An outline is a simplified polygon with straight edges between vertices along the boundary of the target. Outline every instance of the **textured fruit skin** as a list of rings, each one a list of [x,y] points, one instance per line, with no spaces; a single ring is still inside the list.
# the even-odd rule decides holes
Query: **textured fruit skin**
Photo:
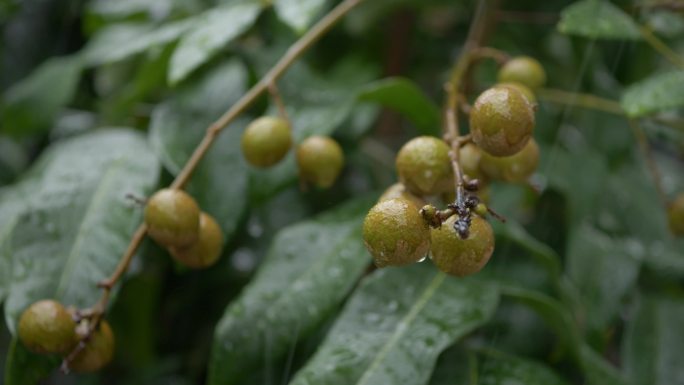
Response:
[[[407,190],[405,186],[401,183],[395,183],[386,189],[379,199],[378,202],[395,198],[402,198],[411,201],[417,207],[423,207],[426,203],[423,199],[413,194]]]
[[[408,190],[417,195],[421,196],[438,194],[453,186],[453,173],[449,154],[450,148],[443,140],[428,136],[419,136],[404,144],[396,158],[396,167],[400,180]]]
[[[546,74],[544,69],[540,63],[535,59],[527,56],[517,56],[505,63],[499,71],[498,76],[499,82],[515,82],[520,83],[534,90],[535,89],[543,86],[546,82]]]
[[[669,225],[672,233],[678,236],[684,236],[684,193],[682,193],[674,200],[668,209],[668,213]]]
[[[483,92],[476,100],[470,113],[470,129],[475,143],[483,150],[494,156],[510,156],[521,150],[532,135],[535,123],[535,118],[533,106],[522,93],[515,88],[504,86],[495,86]]]
[[[529,102],[533,104],[537,102],[536,96],[535,95],[533,91],[528,87],[520,83],[516,82],[504,82],[506,83],[501,83],[497,84],[497,86],[501,86],[514,88],[521,92],[528,100]]]
[[[76,372],[91,372],[98,371],[109,363],[113,357],[115,345],[114,335],[110,326],[106,320],[101,320],[97,330],[95,330],[87,342],[85,348],[69,363],[69,368]]]
[[[195,242],[198,236],[200,211],[198,205],[192,197],[183,191],[170,189],[163,189],[156,192],[148,201],[144,213],[145,222],[148,227],[148,234],[157,242],[162,246],[171,247],[185,247]]]
[[[482,155],[480,166],[483,172],[488,178],[513,183],[524,182],[535,172],[539,163],[539,146],[532,137],[521,151],[509,157],[495,157],[486,153]]]
[[[478,216],[473,216],[468,238],[462,240],[453,228],[457,216],[452,216],[443,223],[441,227],[431,230],[431,259],[438,268],[448,274],[461,277],[473,274],[481,270],[489,260],[494,250],[494,235],[490,223]]]
[[[68,311],[58,302],[51,300],[42,300],[32,304],[21,315],[18,326],[18,334],[23,344],[30,350],[36,353],[46,354],[57,353],[65,353],[72,347],[75,334],[76,325]]]
[[[200,216],[199,235],[197,241],[191,245],[185,248],[173,248],[170,250],[172,257],[182,264],[188,267],[198,269],[209,267],[218,261],[222,251],[224,241],[222,231],[215,219],[208,214],[202,212]]]
[[[289,123],[284,119],[276,117],[262,117],[255,120],[247,127],[242,136],[241,143],[241,149],[246,160],[253,166],[263,168],[273,166],[283,159],[291,147],[292,143],[291,130]]]
[[[305,182],[321,188],[327,188],[333,185],[342,170],[344,163],[344,156],[341,146],[333,139],[326,136],[311,136],[304,140],[297,148],[297,160],[300,178]]]
[[[378,267],[407,265],[417,262],[426,256],[430,245],[430,236],[428,224],[424,221],[419,212],[419,208],[406,199],[396,198],[378,202],[369,212],[364,220],[363,229],[364,244],[374,258],[375,263]]]

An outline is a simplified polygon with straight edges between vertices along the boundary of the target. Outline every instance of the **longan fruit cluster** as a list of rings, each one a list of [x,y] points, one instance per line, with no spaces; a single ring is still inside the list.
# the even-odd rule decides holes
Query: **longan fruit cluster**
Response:
[[[492,227],[486,219],[489,209],[481,202],[487,199],[488,180],[497,180],[512,183],[525,182],[536,170],[539,160],[539,147],[533,137],[536,108],[533,89],[542,86],[545,80],[543,69],[536,60],[526,57],[512,58],[499,72],[500,83],[482,92],[476,99],[470,111],[470,132],[472,140],[459,147],[455,157],[449,144],[440,138],[423,136],[412,139],[401,148],[396,157],[396,166],[399,182],[387,189],[367,215],[363,225],[364,242],[378,267],[408,265],[422,260],[428,255],[437,268],[451,275],[462,277],[476,273],[484,267],[493,253],[495,241]],[[438,195],[448,202],[446,210],[439,210],[425,201]],[[463,175],[463,189],[459,192],[453,167],[456,159]]]
[[[40,300],[29,306],[20,317],[18,327],[18,334],[21,341],[28,350],[40,354],[57,354],[66,357],[77,348],[79,344],[84,343],[79,352],[69,360],[69,369],[78,372],[93,372],[99,370],[110,362],[113,356],[115,343],[114,335],[107,321],[102,319],[88,339],[84,339],[89,329],[91,320],[79,317],[74,309],[67,309],[59,302],[52,300]]]
[[[290,124],[285,118],[263,116],[250,123],[242,135],[241,145],[242,152],[248,163],[257,168],[266,168],[274,166],[284,158],[292,147],[292,136]],[[341,147],[335,140],[328,136],[321,136],[317,135],[308,137],[296,147],[296,157],[300,179],[303,185],[312,185],[319,188],[328,188],[332,186],[343,169],[344,163],[344,155]]]

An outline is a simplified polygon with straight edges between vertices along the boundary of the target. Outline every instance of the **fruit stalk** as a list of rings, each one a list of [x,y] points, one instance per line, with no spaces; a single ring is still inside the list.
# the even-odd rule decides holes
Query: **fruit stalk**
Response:
[[[448,95],[447,104],[446,126],[447,132],[445,136],[447,141],[451,146],[451,156],[455,179],[456,197],[456,206],[464,206],[465,197],[463,173],[459,158],[460,148],[466,138],[460,134],[458,119],[458,105],[462,86],[469,67],[476,51],[481,45],[489,20],[498,3],[498,0],[483,0],[478,3],[478,6],[460,56],[453,68],[449,82],[446,86],[446,90]]]

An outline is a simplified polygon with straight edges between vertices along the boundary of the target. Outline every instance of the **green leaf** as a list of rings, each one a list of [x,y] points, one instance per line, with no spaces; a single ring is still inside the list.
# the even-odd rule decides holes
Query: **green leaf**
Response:
[[[9,347],[8,356],[5,367],[4,380],[4,385],[35,385],[39,384],[41,380],[50,374],[59,364],[61,360],[56,356],[38,355],[27,350],[16,337],[12,339]]]
[[[247,77],[246,69],[238,62],[229,61],[209,71],[200,79],[177,92],[174,97],[159,105],[153,112],[149,135],[151,146],[169,172],[177,175],[203,137],[208,126],[215,120],[243,94]],[[235,231],[246,206],[247,192],[247,167],[243,159],[240,148],[240,138],[244,122],[239,121],[226,127],[193,174],[187,190],[193,195],[202,209],[215,217],[229,239]]]
[[[646,116],[661,111],[680,108],[684,106],[684,71],[671,72],[658,74],[653,75],[646,79],[630,86],[624,93],[621,100],[621,105],[630,117],[637,117]]]
[[[479,385],[565,385],[569,383],[563,379],[551,369],[542,363],[508,354],[498,351],[488,349],[481,351],[482,355],[481,364],[479,369],[478,382]]]
[[[380,384],[413,384],[418,385],[427,383],[439,355],[445,348],[487,321],[495,311],[498,301],[498,291],[495,286],[471,280],[448,277],[431,266],[415,265],[410,267],[381,269],[361,283],[317,352],[305,367],[296,375],[291,384],[295,385],[312,384],[325,385],[332,384],[357,385]]]
[[[562,270],[560,257],[552,248],[536,239],[526,231],[524,227],[518,223],[512,220],[507,220],[505,224],[497,221],[492,221],[491,223],[497,237],[508,240],[520,246],[529,252],[529,255],[536,260],[548,270],[552,277],[558,277]]]
[[[403,114],[420,130],[421,134],[428,135],[439,136],[441,118],[439,109],[423,92],[415,83],[408,79],[402,78],[388,78],[371,83],[364,87],[359,94],[359,101],[377,103]]]
[[[562,303],[547,295],[539,292],[521,288],[509,286],[503,286],[501,289],[501,294],[514,300],[528,307],[536,312],[544,321],[548,326],[556,332],[564,347],[568,348],[574,357],[578,357],[582,338],[574,322],[572,315]]]
[[[44,298],[54,298],[66,304],[84,308],[93,305],[101,295],[95,284],[112,272],[126,248],[133,231],[139,222],[140,209],[125,199],[127,193],[145,197],[156,184],[158,172],[158,163],[141,136],[131,131],[119,129],[101,131],[58,143],[50,147],[29,171],[27,178],[35,180],[31,183],[31,194],[13,228],[10,241],[12,264],[10,291],[5,304],[5,314],[9,331],[15,333],[18,316],[31,303]]]
[[[176,84],[185,78],[198,67],[212,58],[222,47],[245,31],[253,24],[263,5],[260,1],[249,0],[241,2],[220,5],[203,14],[196,24],[180,41],[171,59],[169,74],[169,83]]]
[[[320,14],[327,2],[326,0],[274,0],[275,9],[280,19],[296,31],[301,33],[310,25],[314,18]]]
[[[622,376],[617,369],[594,351],[585,343],[574,321],[573,316],[563,304],[552,298],[542,293],[510,286],[503,286],[500,293],[534,310],[556,333],[566,346],[570,348],[572,356],[581,368],[587,380],[589,385],[628,385],[627,381]]]
[[[684,331],[682,327],[684,323],[684,301],[666,298],[656,298],[641,296],[637,301],[635,310],[627,325],[626,334],[623,341],[622,354],[626,377],[633,379],[634,384],[643,385],[665,385],[681,383],[684,378]]]
[[[576,230],[569,241],[569,248],[566,261],[568,275],[579,290],[584,308],[581,314],[586,321],[590,331],[601,333],[618,316],[623,299],[635,286],[640,267],[640,261],[643,257],[643,249],[637,242],[620,239],[610,238],[601,232],[588,226],[582,226]]]
[[[631,382],[620,373],[618,369],[585,344],[582,344],[580,351],[580,360],[582,369],[589,385],[631,385]]]
[[[47,60],[26,78],[16,84],[5,93],[1,111],[2,131],[15,135],[26,135],[49,129],[54,119],[63,107],[71,101],[75,93],[82,69],[82,63],[78,57],[58,57]]]
[[[362,198],[317,218],[285,228],[276,237],[256,276],[244,290],[240,297],[230,305],[216,327],[209,371],[209,384],[222,384],[233,383],[243,375],[258,369],[265,355],[269,357],[278,357],[291,348],[335,309],[359,278],[370,261],[361,239],[361,222],[372,202]]]
[[[630,16],[609,1],[595,0],[582,0],[574,3],[563,10],[561,14],[561,19],[558,24],[558,30],[563,33],[598,39],[625,39],[636,40],[641,38],[640,28]]]
[[[96,66],[107,63],[115,62],[164,44],[170,43],[195,26],[196,21],[195,17],[167,23],[157,27],[153,25],[140,23],[119,23],[105,28],[90,39],[86,47],[82,50],[81,54],[85,63],[90,66]]]

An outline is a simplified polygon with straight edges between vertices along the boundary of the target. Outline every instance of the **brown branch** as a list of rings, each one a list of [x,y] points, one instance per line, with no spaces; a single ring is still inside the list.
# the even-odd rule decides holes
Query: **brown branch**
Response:
[[[346,15],[349,11],[365,0],[344,0],[320,20],[304,35],[292,45],[281,59],[243,97],[229,109],[216,121],[208,127],[204,137],[171,185],[175,189],[182,189],[187,183],[195,170],[215,141],[220,132],[249,107],[280,78],[293,63]],[[102,288],[102,295],[98,301],[93,307],[83,310],[82,315],[90,320],[88,331],[76,347],[62,362],[62,371],[69,372],[68,364],[85,348],[85,344],[99,324],[106,311],[112,289],[127,270],[135,253],[145,237],[148,227],[143,223],[137,228],[125,252],[115,270],[109,277],[98,283],[98,287]]]

